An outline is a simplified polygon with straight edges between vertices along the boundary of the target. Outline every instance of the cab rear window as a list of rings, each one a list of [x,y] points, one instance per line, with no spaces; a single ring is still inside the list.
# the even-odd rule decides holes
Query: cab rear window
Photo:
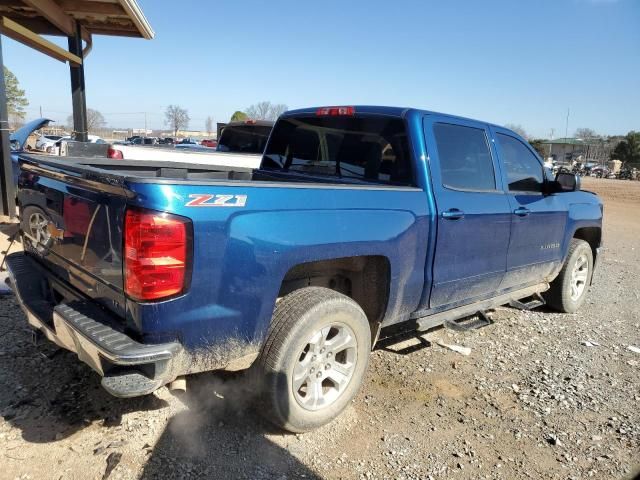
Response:
[[[262,169],[294,172],[315,176],[332,177],[348,181],[375,183],[406,186],[413,185],[412,170],[405,124],[403,119],[383,116],[309,117],[286,118],[279,120],[274,129],[262,162]]]
[[[271,126],[240,125],[234,126],[226,126],[222,131],[218,145],[218,151],[227,152],[231,152],[252,153],[259,154],[263,153],[271,130]]]

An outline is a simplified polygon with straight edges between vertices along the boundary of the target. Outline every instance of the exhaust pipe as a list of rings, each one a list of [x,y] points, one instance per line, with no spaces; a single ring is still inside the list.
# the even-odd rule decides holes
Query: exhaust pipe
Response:
[[[171,392],[179,391],[180,392],[186,392],[187,385],[186,384],[186,379],[183,375],[183,377],[179,377],[169,383],[168,388]]]

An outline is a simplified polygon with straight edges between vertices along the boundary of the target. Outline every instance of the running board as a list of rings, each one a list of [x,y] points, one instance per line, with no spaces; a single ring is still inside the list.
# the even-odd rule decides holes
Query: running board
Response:
[[[546,305],[546,301],[544,299],[540,294],[541,293],[537,293],[533,295],[531,300],[527,302],[522,302],[518,300],[510,300],[509,305],[514,308],[527,311],[532,310],[541,306]]]
[[[456,320],[445,320],[442,325],[447,329],[455,331],[464,332],[481,328],[495,323],[487,316],[485,311],[480,310],[473,317],[466,317]]]
[[[549,287],[549,283],[542,283],[533,286],[507,293],[485,300],[462,306],[416,319],[417,331],[424,331],[443,325],[447,321],[451,322],[489,309],[508,304],[513,301],[529,297],[536,294],[546,291]]]

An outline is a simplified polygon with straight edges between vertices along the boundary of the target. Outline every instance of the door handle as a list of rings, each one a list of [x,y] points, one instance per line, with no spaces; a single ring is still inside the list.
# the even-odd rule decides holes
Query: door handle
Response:
[[[528,216],[531,212],[530,210],[524,207],[520,207],[516,209],[515,209],[513,213],[516,215],[523,217]]]
[[[443,219],[456,220],[460,219],[464,217],[464,212],[456,208],[453,208],[443,212],[442,213],[441,215]]]

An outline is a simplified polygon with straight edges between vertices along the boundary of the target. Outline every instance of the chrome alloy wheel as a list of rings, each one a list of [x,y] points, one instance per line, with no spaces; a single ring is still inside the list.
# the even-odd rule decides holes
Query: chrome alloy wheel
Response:
[[[38,212],[34,212],[29,217],[29,228],[31,236],[35,239],[37,244],[40,246],[44,246],[46,247],[51,237],[48,227],[49,222],[47,218],[42,214]]]
[[[357,342],[356,337],[352,329],[343,323],[334,323],[314,333],[309,339],[301,352],[293,368],[292,382],[293,394],[300,406],[308,410],[318,410],[329,406],[339,398],[348,385],[353,375],[357,360]]]
[[[586,287],[589,271],[589,263],[586,254],[581,254],[578,258],[571,273],[571,280],[570,284],[571,292],[570,291],[571,300],[576,301],[581,297]]]

